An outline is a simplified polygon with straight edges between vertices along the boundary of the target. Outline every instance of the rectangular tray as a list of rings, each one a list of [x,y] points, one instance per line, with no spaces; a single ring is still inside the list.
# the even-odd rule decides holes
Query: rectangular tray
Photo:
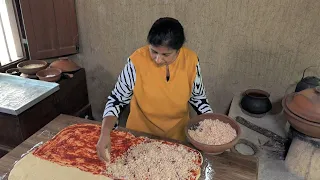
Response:
[[[0,112],[13,115],[18,115],[26,110],[44,99],[60,89],[58,83],[49,82],[31,79],[18,76],[11,75],[3,73],[0,73]]]

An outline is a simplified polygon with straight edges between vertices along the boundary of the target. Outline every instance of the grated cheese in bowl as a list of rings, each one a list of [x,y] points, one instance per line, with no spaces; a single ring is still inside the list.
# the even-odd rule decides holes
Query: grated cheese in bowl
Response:
[[[29,64],[24,66],[23,67],[23,68],[28,69],[39,68],[45,66],[42,64]]]
[[[199,122],[199,126],[195,129],[193,130],[189,129],[188,132],[191,138],[198,142],[209,145],[219,145],[226,144],[230,142],[237,137],[237,133],[235,129],[233,129],[229,123],[225,123],[217,119],[214,120],[210,119],[203,119],[205,120]]]

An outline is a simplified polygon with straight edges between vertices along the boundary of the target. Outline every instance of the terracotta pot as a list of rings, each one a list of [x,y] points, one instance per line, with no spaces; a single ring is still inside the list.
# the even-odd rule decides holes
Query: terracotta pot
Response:
[[[53,82],[58,82],[56,81],[60,80],[62,71],[60,69],[54,68],[47,68],[49,69],[42,70],[40,71],[36,74],[39,79],[44,81]]]
[[[238,141],[240,137],[241,133],[241,129],[237,122],[228,116],[227,116],[223,114],[211,113],[206,113],[208,114],[203,114],[195,117],[191,119],[190,120],[188,124],[185,128],[185,130],[186,136],[188,141],[192,144],[198,149],[204,152],[209,153],[218,154],[222,153],[228,149],[232,148]],[[237,133],[237,137],[230,142],[226,144],[220,145],[209,145],[198,142],[196,140],[192,139],[190,135],[188,134],[188,130],[193,128],[199,125],[199,122],[204,120],[205,119],[214,119],[212,120],[218,119],[224,123],[228,123],[232,126],[231,127],[235,129]]]
[[[39,71],[47,68],[48,67],[48,63],[46,61],[42,60],[26,60],[28,61],[24,61],[18,64],[17,67],[21,73],[29,75],[34,75]],[[30,66],[31,65],[38,65],[41,67],[30,67],[30,68],[26,66]]]
[[[272,105],[270,99],[269,100],[270,94],[262,90],[256,89],[250,89],[245,91],[240,103],[241,107],[246,111],[253,114],[262,114],[266,113],[272,109]]]
[[[297,93],[292,93],[287,95],[283,98],[282,105],[284,110],[284,114],[286,118],[292,126],[294,128],[298,131],[311,137],[320,138],[320,100],[320,88],[314,88],[306,89]]]
[[[311,88],[303,90],[298,93],[294,93],[286,99],[285,104],[288,109],[293,113],[298,116],[309,121],[313,122],[320,123],[320,87],[315,87],[317,88]]]
[[[70,60],[66,57],[62,57],[64,58],[59,58],[59,60],[57,60],[51,63],[50,66],[52,68],[56,68],[60,69],[63,73],[68,72],[73,72],[79,70],[80,68],[76,63],[71,60]]]
[[[320,124],[318,123],[314,123],[304,119],[294,114],[286,107],[285,103],[283,103],[284,109],[284,115],[285,117],[293,128],[302,133],[311,137],[318,138],[320,138]],[[283,100],[286,101],[286,98]]]

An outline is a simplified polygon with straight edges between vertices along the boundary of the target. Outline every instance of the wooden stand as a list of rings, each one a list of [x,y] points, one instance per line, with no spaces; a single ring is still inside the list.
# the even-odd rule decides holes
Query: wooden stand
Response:
[[[17,116],[3,113],[0,113],[0,158],[9,151],[21,143],[44,126],[60,114],[66,114],[81,117],[89,116],[90,119],[92,116],[91,107],[89,103],[85,71],[84,69],[80,69],[79,71],[75,72],[73,78],[67,79],[62,79],[58,82],[60,85],[60,90],[56,92],[40,102],[25,111]]]

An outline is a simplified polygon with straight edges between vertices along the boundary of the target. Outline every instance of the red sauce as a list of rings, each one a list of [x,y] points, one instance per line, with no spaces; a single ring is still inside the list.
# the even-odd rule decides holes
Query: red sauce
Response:
[[[84,171],[93,173],[94,174],[105,174],[106,168],[106,164],[98,159],[96,149],[96,145],[99,139],[101,126],[97,125],[89,124],[76,124],[68,127],[59,132],[55,137],[33,152],[34,155],[40,158],[65,166],[72,166]],[[111,134],[112,149],[111,154],[111,161],[125,153],[128,148],[136,143],[139,143],[143,141],[143,139],[135,138],[132,134],[125,132],[117,131],[113,131]]]
[[[191,174],[192,172],[192,176],[188,179],[191,180],[195,180],[197,176],[198,175],[196,171],[192,171]]]

